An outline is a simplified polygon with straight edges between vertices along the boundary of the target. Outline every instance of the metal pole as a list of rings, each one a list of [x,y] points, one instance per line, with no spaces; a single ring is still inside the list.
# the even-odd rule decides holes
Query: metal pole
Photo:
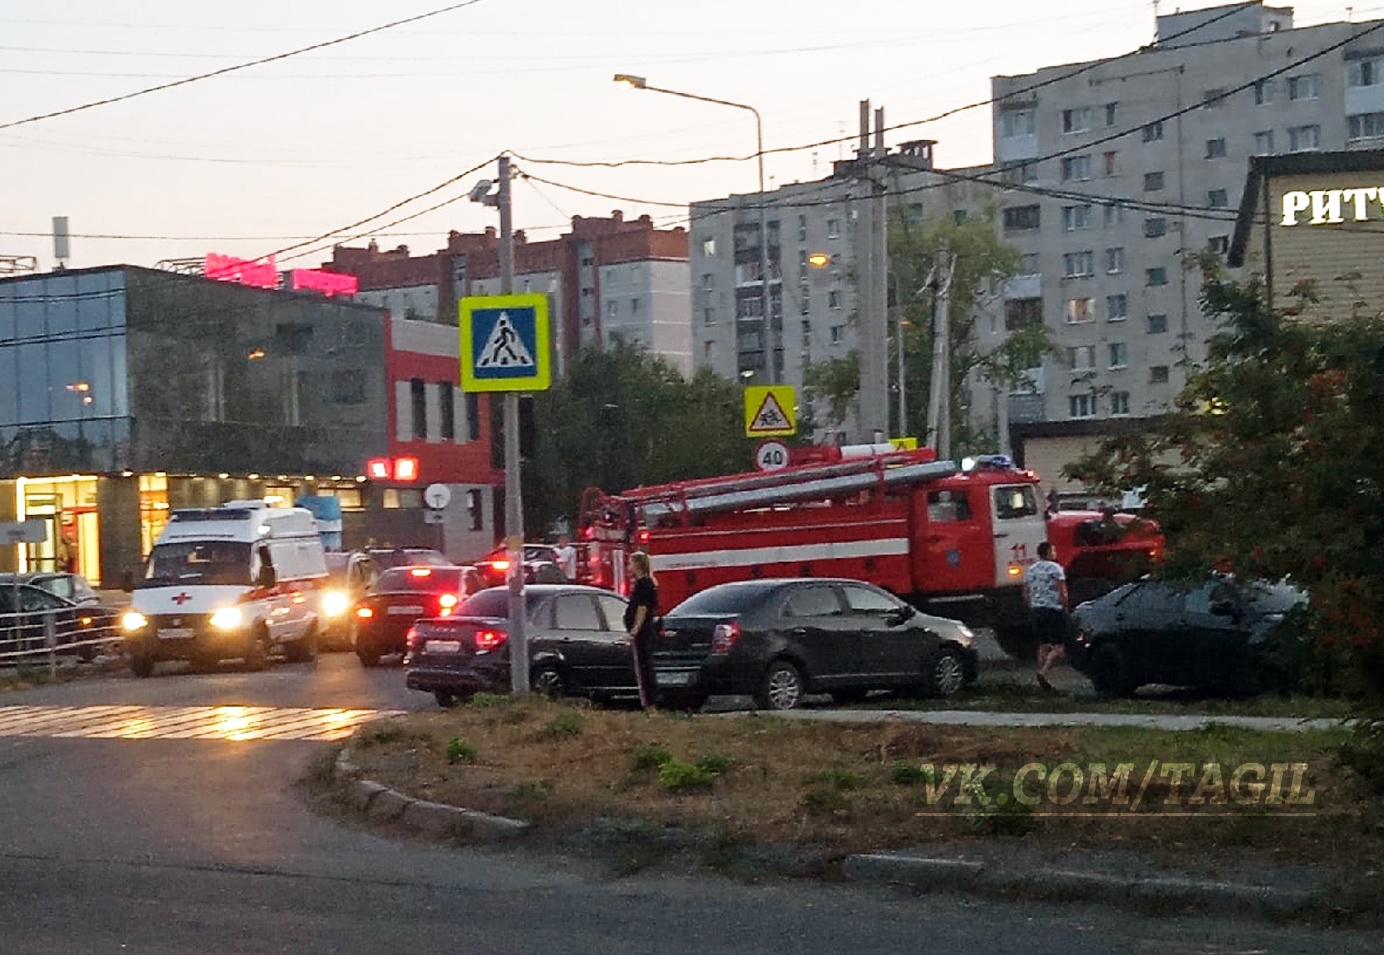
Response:
[[[866,148],[860,157],[869,198],[858,235],[865,254],[861,263],[858,291],[860,302],[858,329],[860,365],[859,407],[861,426],[868,442],[888,439],[889,418],[888,383],[890,372],[888,357],[889,324],[887,311],[888,295],[886,176],[884,158],[882,109],[875,112],[877,126],[874,146]],[[869,102],[861,102],[862,144],[868,144]]]
[[[508,390],[504,394],[503,415],[506,504],[505,527],[507,548],[510,565],[508,572],[508,624],[512,695],[519,697],[529,692],[529,664],[525,618],[523,549],[524,536],[521,479],[519,394]],[[513,292],[514,258],[511,195],[510,157],[502,155],[499,159],[497,202],[500,220],[499,264],[500,268],[500,293],[507,296]]]
[[[772,384],[780,383],[777,358],[778,350],[778,333],[773,326],[769,260],[767,224],[762,123],[759,112],[751,107],[756,122],[758,170],[760,253],[762,300],[764,331],[763,337],[766,354],[768,381]]]
[[[934,308],[933,329],[933,356],[928,414],[928,435],[940,459],[948,459],[950,454],[949,402],[948,398],[949,386],[949,294],[956,258],[943,246],[938,249],[939,276]]]

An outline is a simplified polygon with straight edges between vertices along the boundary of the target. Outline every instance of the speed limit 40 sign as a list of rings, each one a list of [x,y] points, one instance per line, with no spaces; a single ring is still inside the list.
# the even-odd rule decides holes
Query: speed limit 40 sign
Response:
[[[774,471],[789,466],[789,450],[786,444],[781,441],[773,440],[765,440],[758,445],[755,452],[755,464],[758,469],[764,471]]]

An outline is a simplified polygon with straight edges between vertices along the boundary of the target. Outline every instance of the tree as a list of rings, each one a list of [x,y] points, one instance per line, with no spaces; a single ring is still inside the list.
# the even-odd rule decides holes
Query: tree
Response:
[[[614,493],[635,486],[749,470],[753,444],[743,435],[743,399],[739,386],[703,368],[689,382],[665,359],[619,341],[607,348],[587,347],[572,361],[564,378],[534,398],[534,451],[524,465],[526,527],[545,528],[562,519],[575,521],[582,492],[590,486]]]
[[[1384,793],[1384,617],[1384,569],[1372,549],[1384,531],[1384,431],[1378,415],[1384,404],[1384,318],[1352,315],[1308,322],[1269,310],[1260,284],[1237,285],[1208,270],[1203,295],[1203,310],[1221,319],[1221,330],[1210,339],[1205,365],[1193,368],[1171,411],[1140,433],[1113,436],[1064,472],[1106,493],[1140,487],[1169,541],[1169,576],[1201,573],[1228,560],[1238,575],[1276,579],[1287,575],[1309,591],[1311,611],[1306,623],[1321,684],[1361,695],[1371,716],[1362,721],[1356,754],[1372,767]]]

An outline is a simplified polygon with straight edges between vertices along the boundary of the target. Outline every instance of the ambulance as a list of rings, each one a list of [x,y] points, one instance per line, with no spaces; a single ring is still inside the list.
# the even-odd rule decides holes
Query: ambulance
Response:
[[[217,508],[176,509],[157,540],[133,592],[130,609],[122,617],[123,642],[134,674],[149,677],[158,661],[189,661],[197,667],[211,667],[226,659],[243,659],[248,669],[262,669],[271,655],[280,653],[290,662],[312,661],[317,653],[321,594],[328,578],[323,546],[313,513],[301,508],[277,508],[260,501],[231,501]]]

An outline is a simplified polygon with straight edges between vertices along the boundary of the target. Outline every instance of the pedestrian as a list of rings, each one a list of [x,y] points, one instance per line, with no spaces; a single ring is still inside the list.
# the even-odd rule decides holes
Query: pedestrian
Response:
[[[572,544],[568,535],[563,534],[559,536],[558,543],[554,550],[555,561],[558,568],[569,581],[575,581],[577,577],[577,550]]]
[[[648,712],[654,712],[655,681],[652,663],[652,643],[656,633],[656,620],[658,613],[658,592],[656,580],[652,573],[649,555],[642,551],[635,551],[629,555],[628,568],[633,582],[623,621],[631,640],[633,659],[641,706]]]
[[[1045,541],[1038,546],[1038,560],[1027,568],[1023,582],[1025,598],[1032,613],[1038,640],[1037,659],[1038,663],[1037,682],[1045,689],[1052,689],[1048,676],[1051,667],[1066,657],[1065,643],[1068,627],[1068,593],[1064,569],[1055,559],[1055,551],[1051,542]]]

